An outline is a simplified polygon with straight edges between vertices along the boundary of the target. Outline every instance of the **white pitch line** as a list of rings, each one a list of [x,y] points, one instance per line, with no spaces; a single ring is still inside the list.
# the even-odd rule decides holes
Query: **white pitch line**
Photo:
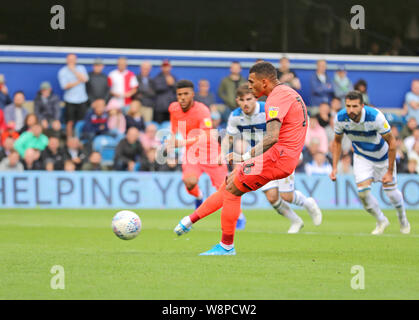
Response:
[[[419,238],[419,235],[415,234],[403,235],[405,234],[391,234],[373,235],[369,233],[346,233],[332,232],[328,233],[316,232],[299,232],[298,234],[306,235],[339,236],[359,236],[363,237],[367,236],[372,237],[384,237],[401,238],[406,237]],[[244,231],[238,231],[239,233],[243,232],[250,233],[265,233],[269,234],[288,235],[288,232],[271,231],[253,230],[246,230]],[[207,229],[209,228],[202,229],[200,228],[195,231],[213,232],[220,231],[220,229]],[[162,230],[167,231],[172,229],[162,228],[154,228],[152,229]],[[289,235],[292,236],[294,235]]]

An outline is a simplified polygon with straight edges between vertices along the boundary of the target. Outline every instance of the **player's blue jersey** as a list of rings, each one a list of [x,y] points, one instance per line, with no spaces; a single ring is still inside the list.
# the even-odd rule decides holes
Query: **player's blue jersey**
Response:
[[[334,126],[334,130],[336,134],[341,135],[345,133],[352,142],[355,153],[360,155],[369,160],[377,162],[388,159],[388,145],[383,138],[382,135],[388,133],[391,129],[383,113],[377,109],[368,106],[364,106],[361,117],[360,122],[357,123],[351,120],[348,115],[345,108],[338,112],[335,119]]]
[[[226,131],[229,135],[234,136],[241,135],[244,140],[248,141],[251,145],[253,147],[260,141],[263,139],[263,135],[266,131],[266,123],[265,106],[265,102],[257,102],[255,110],[253,114],[249,116],[244,113],[239,107],[232,111],[229,117]]]

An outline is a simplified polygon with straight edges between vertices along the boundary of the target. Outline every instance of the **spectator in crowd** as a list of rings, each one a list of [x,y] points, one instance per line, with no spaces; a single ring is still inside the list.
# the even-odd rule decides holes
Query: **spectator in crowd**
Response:
[[[237,108],[236,97],[236,92],[238,87],[242,84],[248,81],[241,74],[242,69],[240,63],[236,61],[233,61],[230,66],[230,73],[227,77],[223,78],[218,89],[218,94],[223,101],[226,107],[222,115],[222,120],[227,123],[230,112],[236,108]]]
[[[41,160],[40,159],[41,152],[37,149],[30,148],[25,151],[25,153],[22,162],[25,171],[26,170],[43,170],[45,169]],[[39,127],[41,128],[40,124]]]
[[[407,152],[410,152],[413,148],[414,144],[418,141],[419,141],[419,127],[416,127],[413,131],[412,135],[404,139],[404,141],[403,141],[406,148]]]
[[[21,134],[30,129],[34,124],[39,123],[39,119],[37,115],[34,113],[28,113],[25,118],[23,127],[19,130],[19,134]]]
[[[305,172],[305,164],[306,164],[312,161],[314,156],[318,151],[319,153],[319,148],[320,142],[318,138],[314,137],[313,137],[308,145],[303,148],[299,163],[296,169],[296,172]]]
[[[131,127],[127,132],[126,137],[119,142],[116,149],[115,153],[114,162],[114,170],[124,171],[126,170],[130,171],[134,171],[137,163],[141,164],[142,160],[144,156],[144,152],[140,142],[139,141],[139,132],[137,128]]]
[[[317,60],[317,67],[316,72],[312,75],[310,83],[311,85],[311,106],[319,106],[323,102],[330,103],[334,93],[331,79],[328,76],[326,72],[327,66],[327,62],[324,60]]]
[[[412,150],[409,151],[408,155],[408,159],[411,160],[416,160],[417,164],[419,164],[419,141],[416,141],[413,146]],[[419,166],[416,167],[416,172],[419,172]]]
[[[296,90],[300,90],[301,88],[301,84],[299,79],[294,71],[290,69],[290,62],[288,58],[286,57],[282,57],[279,62],[279,67],[277,70],[277,76],[280,82],[285,84]]]
[[[155,106],[153,114],[153,118],[155,122],[161,123],[170,120],[170,115],[168,109],[169,105],[176,100],[176,91],[175,87],[176,79],[171,73],[172,66],[168,60],[164,60],[161,66],[161,71],[153,80],[154,87],[156,95],[156,99]]]
[[[396,164],[397,172],[400,173],[407,172],[407,165],[408,157],[406,151],[406,149],[400,136],[396,136],[398,137],[395,137],[396,141]]]
[[[35,123],[30,129],[30,130],[23,133],[19,137],[15,142],[14,145],[15,150],[18,151],[19,155],[24,159],[27,149],[36,149],[40,151],[44,150],[48,144],[48,140],[47,136],[42,133],[42,127],[39,123]]]
[[[223,129],[223,126],[221,126],[221,122],[222,120],[220,112],[217,110],[212,110],[211,113],[212,124],[212,128],[215,129],[219,130]]]
[[[330,107],[328,103],[321,103],[319,106],[318,114],[316,116],[317,120],[321,127],[326,128],[330,123]]]
[[[26,115],[27,117],[28,112],[23,106],[23,105],[25,101],[25,96],[23,92],[24,91],[18,91],[14,94],[13,103],[7,106],[4,110],[4,115],[6,122],[7,123],[12,122],[10,121],[14,122],[14,128],[17,132],[18,131],[24,126],[24,122]]]
[[[328,160],[327,159],[325,153],[321,152],[317,152],[314,156],[312,161],[309,162],[305,164],[305,171],[307,175],[319,174],[320,175],[329,175],[332,171],[332,167]]]
[[[60,140],[56,137],[53,136],[48,139],[48,144],[46,148],[41,152],[41,160],[46,171],[63,170],[64,166],[65,156],[64,151],[60,147]]]
[[[108,129],[107,125],[108,117],[107,113],[105,112],[106,108],[106,103],[104,99],[96,99],[92,104],[92,109],[86,115],[84,119],[84,123],[82,135],[82,139],[87,139],[91,143],[95,136],[107,133]]]
[[[419,174],[419,161],[417,159],[413,158],[412,158],[408,160],[407,167],[407,173],[412,174]]]
[[[86,90],[88,97],[89,104],[98,99],[103,99],[106,101],[108,101],[110,97],[110,91],[108,83],[108,77],[103,73],[104,65],[101,59],[94,59],[93,65],[93,69],[88,75],[89,80],[86,84]]]
[[[340,99],[341,99],[342,108],[343,107],[345,107],[345,97],[348,92],[353,90],[353,85],[351,81],[347,76],[347,73],[344,66],[339,66],[334,76],[333,82],[334,96]]]
[[[418,123],[415,117],[412,117],[408,118],[406,125],[403,127],[400,133],[400,137],[403,139],[407,138],[407,137],[412,135],[415,128],[418,127]]]
[[[84,151],[83,152],[82,146],[78,138],[76,137],[69,137],[66,143],[66,147],[64,151],[64,156],[66,160],[66,161],[70,161],[74,163],[76,171],[77,170],[81,170],[83,163],[87,160],[87,156]]]
[[[353,175],[352,159],[352,155],[349,153],[347,153],[342,155],[341,159],[338,164],[337,168],[337,172],[339,175],[344,174],[349,175]]]
[[[135,96],[135,99],[139,100],[146,112],[144,113],[148,115],[147,121],[151,121],[153,118],[153,112],[155,105],[156,92],[155,93],[153,80],[150,75],[152,68],[152,64],[148,61],[144,61],[140,67],[140,72],[137,76],[137,80],[139,85],[138,90]]]
[[[23,171],[24,169],[22,163],[20,163],[19,159],[19,155],[17,151],[13,150],[11,150],[7,157],[4,158],[0,163],[0,171]]]
[[[142,146],[146,153],[149,149],[153,148],[155,149],[157,148],[161,145],[161,141],[156,137],[157,129],[156,125],[152,124],[150,124],[145,128],[145,133],[140,135],[140,141]]]
[[[0,109],[4,109],[5,107],[11,103],[11,101],[10,97],[8,93],[8,89],[5,83],[5,78],[3,74],[0,74]]]
[[[14,122],[12,121],[6,125],[6,129],[2,132],[1,137],[1,142],[3,146],[4,144],[6,139],[8,138],[12,138],[14,142],[19,137],[19,133],[14,129]]]
[[[64,93],[63,99],[65,103],[66,132],[68,137],[73,136],[73,127],[76,121],[83,119],[87,110],[87,104],[88,98],[86,90],[86,82],[89,80],[87,72],[84,66],[77,64],[77,56],[74,54],[68,54],[66,60],[67,64],[60,69],[58,73],[58,78],[60,86]]]
[[[362,93],[362,97],[363,97],[364,104],[369,104],[370,102],[370,100],[367,91],[367,83],[365,80],[361,79],[357,81],[354,86],[354,90],[356,90]]]
[[[7,125],[4,115],[4,113],[2,109],[0,109],[0,133],[4,131],[6,129]]]
[[[380,47],[378,43],[374,41],[374,42],[371,43],[370,48],[367,54],[370,55],[378,55],[382,54],[380,52]]]
[[[68,160],[67,159],[64,163],[64,171],[69,172],[74,172],[76,169],[76,165],[72,162],[74,161]]]
[[[107,123],[108,129],[111,132],[116,134],[117,136],[122,135],[126,132],[126,119],[123,113],[122,112],[122,104],[121,106],[119,100],[112,98],[108,103],[106,110],[108,114],[108,119]]]
[[[88,162],[84,163],[82,166],[82,170],[85,171],[105,171],[106,169],[101,163],[102,159],[101,154],[98,152],[95,151],[90,154]]]
[[[157,161],[157,148],[154,146],[145,151],[145,157],[141,165],[141,171],[155,171],[153,172],[160,171],[169,171],[169,167],[167,163],[161,164]],[[173,159],[171,159],[171,163],[173,166]]]
[[[201,79],[198,83],[198,91],[195,95],[194,99],[197,101],[201,102],[210,108],[215,104],[215,95],[209,91],[210,87],[210,85],[209,81],[205,79]]]
[[[311,118],[310,116],[309,127],[306,136],[305,145],[308,146],[313,138],[317,138],[320,144],[319,147],[319,151],[326,154],[328,151],[328,140],[327,135],[325,130],[319,123],[316,116],[312,116]]]
[[[331,118],[334,118],[338,112],[342,109],[342,104],[340,99],[336,97],[333,97],[330,103],[330,109]]]
[[[53,121],[50,127],[44,130],[44,133],[48,138],[52,136],[56,137],[61,141],[59,142],[64,144],[67,138],[65,132],[62,130],[60,121]]]
[[[50,125],[54,122],[60,122],[61,109],[60,104],[60,100],[57,95],[52,93],[51,83],[45,81],[41,83],[39,92],[37,94],[34,101],[34,111],[42,125],[44,129],[48,129]]]
[[[404,111],[408,118],[414,117],[415,118],[417,123],[419,123],[419,79],[416,79],[412,81],[411,87],[411,91],[407,92],[405,96],[405,100]]]
[[[144,132],[145,130],[145,123],[141,113],[141,108],[144,106],[142,106],[140,101],[138,100],[133,100],[130,105],[130,107],[126,115],[126,126],[127,130],[132,127],[136,127],[139,131]]]
[[[13,149],[14,144],[15,140],[13,138],[9,137],[7,137],[4,142],[3,145],[4,146],[0,148],[0,160],[1,160],[7,157]]]
[[[136,93],[138,89],[138,82],[136,77],[134,73],[127,69],[127,59],[124,57],[120,57],[117,62],[117,69],[110,72],[108,76],[108,80],[110,91],[111,96],[117,99],[121,106],[129,105],[133,97]]]

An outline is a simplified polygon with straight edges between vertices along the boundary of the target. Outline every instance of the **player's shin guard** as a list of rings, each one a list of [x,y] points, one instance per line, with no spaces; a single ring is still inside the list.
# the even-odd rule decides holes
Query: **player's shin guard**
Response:
[[[392,186],[394,187],[384,187],[383,189],[392,204],[397,211],[399,221],[402,223],[406,220],[406,214],[405,210],[403,197],[402,193],[398,190],[396,186]]]
[[[229,250],[233,247],[234,239],[234,235],[237,221],[241,211],[241,196],[237,196],[233,194],[226,190],[223,190],[223,207],[221,215],[222,238],[220,243],[224,249]]]
[[[225,183],[223,183],[221,187],[214,193],[206,199],[198,209],[196,209],[194,213],[189,216],[191,220],[192,224],[203,218],[211,214],[220,209],[223,205],[223,194],[225,190]]]
[[[273,208],[281,215],[287,218],[292,222],[300,220],[300,218],[285,201],[280,198],[273,204],[272,203]]]
[[[293,196],[292,204],[302,207],[306,206],[305,205],[305,202],[307,198],[306,197],[304,194],[297,190],[295,190]]]
[[[368,187],[367,188],[361,189],[358,190],[358,194],[361,201],[366,211],[370,213],[372,215],[378,220],[376,221],[381,221],[385,219],[384,215],[379,206],[378,202],[375,198],[371,193],[371,189],[372,188]]]

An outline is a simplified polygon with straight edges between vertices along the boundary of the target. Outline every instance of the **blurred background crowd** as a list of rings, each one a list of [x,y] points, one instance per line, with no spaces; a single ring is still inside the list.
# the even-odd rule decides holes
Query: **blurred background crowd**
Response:
[[[79,170],[158,171],[176,171],[181,169],[178,157],[169,158],[163,164],[156,160],[158,151],[163,142],[157,133],[159,129],[170,129],[169,104],[176,100],[175,83],[182,78],[182,74],[173,74],[170,61],[164,60],[160,67],[160,72],[154,77],[149,76],[153,65],[146,61],[139,66],[138,75],[127,69],[127,58],[120,57],[114,70],[107,74],[103,73],[104,65],[101,59],[96,59],[90,70],[78,63],[76,54],[68,54],[67,63],[59,70],[57,77],[64,94],[60,97],[52,91],[50,78],[39,84],[39,92],[29,108],[23,91],[18,88],[8,88],[5,76],[0,74],[0,171],[47,170],[58,170],[72,171]],[[349,79],[344,66],[340,66],[331,78],[327,73],[327,61],[319,60],[310,80],[310,101],[306,101],[310,111],[310,120],[306,143],[297,171],[309,174],[328,174],[331,170],[330,157],[331,145],[334,135],[333,126],[334,116],[344,105],[344,97],[348,91],[355,89],[362,92],[365,103],[375,105],[368,95],[368,83],[361,78],[354,83]],[[415,79],[405,92],[400,92],[404,97],[404,106],[400,113],[385,112],[397,141],[397,171],[404,173],[419,173],[419,79]],[[210,108],[214,129],[218,129],[221,139],[224,134],[229,115],[236,107],[236,91],[239,85],[247,81],[239,62],[233,61],[230,67],[230,74],[221,80],[219,87],[210,91],[210,82],[202,77],[196,89],[195,100],[202,102]],[[297,90],[301,90],[301,84],[297,73],[290,68],[290,61],[286,56],[279,60],[278,79]],[[352,145],[346,138],[343,144],[343,155],[338,167],[339,173],[352,174]],[[215,91],[223,103],[216,103]]]

